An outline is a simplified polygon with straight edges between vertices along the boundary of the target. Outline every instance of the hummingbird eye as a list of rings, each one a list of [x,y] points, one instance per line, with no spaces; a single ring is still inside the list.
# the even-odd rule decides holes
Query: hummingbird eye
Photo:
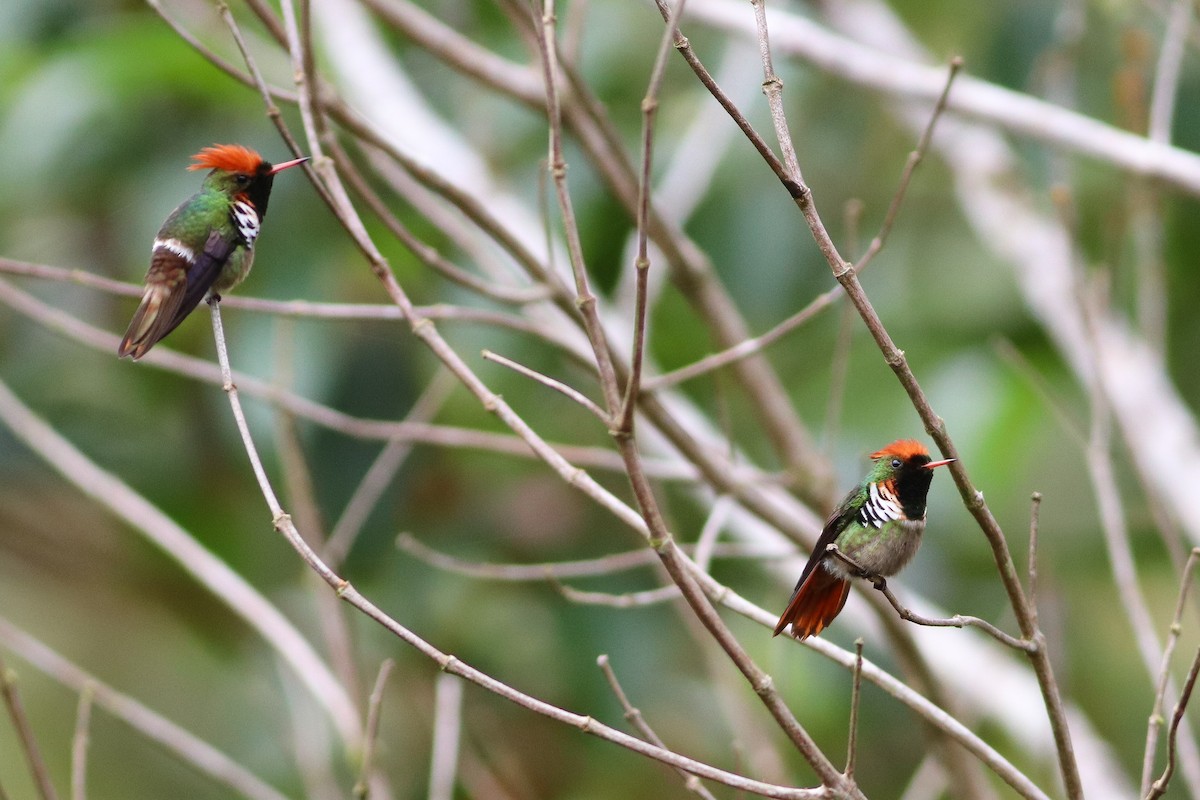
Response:
[[[901,467],[902,461],[898,458],[893,458],[891,462],[891,466],[897,469]]]
[[[241,186],[247,186],[250,182],[250,175],[243,173],[238,173],[235,177],[236,182]]]

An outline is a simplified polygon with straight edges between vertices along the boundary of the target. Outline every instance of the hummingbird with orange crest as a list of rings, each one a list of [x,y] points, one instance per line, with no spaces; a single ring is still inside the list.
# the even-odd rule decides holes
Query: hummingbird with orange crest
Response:
[[[179,325],[207,294],[218,297],[241,283],[251,270],[255,245],[266,212],[275,174],[309,160],[301,158],[273,165],[249,148],[229,144],[206,147],[193,157],[189,170],[209,170],[199,191],[172,211],[156,235],[142,299],[118,348],[119,357],[129,356],[136,361]]]
[[[827,549],[832,543],[870,576],[889,577],[900,571],[915,556],[925,527],[926,501],[935,468],[951,463],[954,459],[933,461],[924,445],[914,440],[897,440],[871,455],[874,465],[863,481],[845,497],[826,523],[790,599],[774,630],[776,636],[791,625],[791,635],[799,639],[818,634],[840,613],[848,597],[852,578],[862,575]]]

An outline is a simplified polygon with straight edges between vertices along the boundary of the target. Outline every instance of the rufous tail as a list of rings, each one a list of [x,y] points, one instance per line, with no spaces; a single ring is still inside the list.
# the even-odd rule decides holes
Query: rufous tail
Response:
[[[844,606],[850,590],[850,581],[838,578],[819,564],[797,589],[775,628],[774,634],[778,635],[790,623],[792,627],[791,635],[799,639],[818,634],[837,616]]]

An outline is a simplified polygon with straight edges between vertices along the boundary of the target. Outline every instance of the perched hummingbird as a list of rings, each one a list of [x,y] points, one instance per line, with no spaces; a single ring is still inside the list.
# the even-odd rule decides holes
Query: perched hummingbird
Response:
[[[156,343],[167,336],[209,292],[217,296],[234,288],[249,274],[253,259],[253,248],[266,212],[275,173],[308,161],[305,157],[273,166],[254,151],[238,145],[213,145],[195,155],[189,170],[210,170],[198,192],[172,211],[155,237],[143,298],[118,348],[118,355],[139,359]]]
[[[847,600],[853,571],[848,565],[826,550],[831,542],[870,574],[886,577],[894,575],[910,561],[917,551],[925,524],[926,501],[935,468],[950,463],[955,459],[932,461],[926,448],[915,440],[898,440],[871,455],[875,465],[863,482],[846,496],[827,522],[794,590],[793,594],[774,631],[777,636],[790,622],[792,635],[799,639],[818,634],[838,615]]]

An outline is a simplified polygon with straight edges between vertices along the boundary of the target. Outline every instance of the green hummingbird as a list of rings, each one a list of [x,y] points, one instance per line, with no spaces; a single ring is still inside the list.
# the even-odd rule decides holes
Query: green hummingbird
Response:
[[[774,632],[778,636],[790,623],[792,635],[799,639],[818,634],[837,616],[846,602],[854,573],[848,565],[826,550],[831,543],[871,574],[886,577],[899,572],[916,554],[925,527],[926,501],[935,468],[951,463],[954,459],[933,461],[924,445],[914,440],[898,440],[871,455],[875,465],[861,484],[847,494],[826,524]]]
[[[170,333],[209,293],[218,297],[236,286],[248,275],[253,261],[254,245],[266,212],[275,173],[308,161],[307,157],[272,165],[253,150],[237,145],[216,145],[202,149],[194,158],[189,170],[210,170],[199,191],[176,208],[164,222],[155,239],[142,300],[118,348],[119,357],[141,358],[152,346]]]

